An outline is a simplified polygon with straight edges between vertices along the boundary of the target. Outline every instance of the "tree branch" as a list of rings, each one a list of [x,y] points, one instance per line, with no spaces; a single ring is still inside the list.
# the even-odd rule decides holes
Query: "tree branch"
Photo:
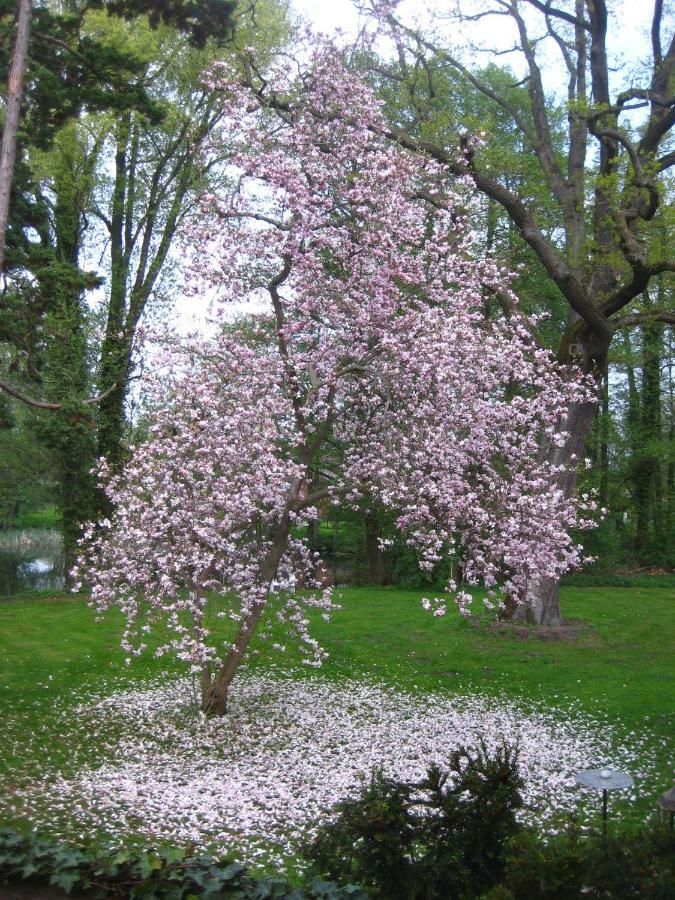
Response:
[[[618,311],[646,289],[652,277],[665,272],[675,272],[675,261],[663,260],[652,264],[636,265],[633,270],[633,279],[628,283],[624,285],[609,298],[601,308],[602,313],[607,317]]]
[[[0,380],[0,389],[9,395],[34,408],[57,411],[63,408],[63,403],[58,403],[38,400],[34,398],[27,396],[7,382]],[[82,405],[88,406],[96,404],[100,402],[112,392],[117,385],[114,384],[103,392],[82,402]]]
[[[563,10],[552,8],[550,0],[543,2],[540,0],[526,0],[527,3],[549,16],[561,19],[573,25],[578,26],[590,31],[591,27],[589,22],[582,18],[573,15]]]
[[[633,314],[618,318],[612,321],[615,332],[621,329],[629,328],[657,321],[664,322],[668,324],[675,324],[675,311],[659,309]]]
[[[651,37],[654,66],[655,69],[661,65],[663,59],[660,35],[660,31],[663,8],[663,4],[662,0],[655,0],[653,17],[651,31]]]
[[[466,162],[458,160],[443,148],[429,141],[414,139],[401,129],[392,129],[386,134],[402,146],[419,153],[425,153],[447,167],[452,174],[471,177],[479,190],[493,199],[503,207],[517,226],[524,239],[533,250],[551,277],[575,311],[597,334],[609,334],[612,330],[604,316],[591,302],[584,288],[563,258],[545,237],[534,219],[518,196],[509,191],[498,181],[476,167],[471,152],[467,147]]]

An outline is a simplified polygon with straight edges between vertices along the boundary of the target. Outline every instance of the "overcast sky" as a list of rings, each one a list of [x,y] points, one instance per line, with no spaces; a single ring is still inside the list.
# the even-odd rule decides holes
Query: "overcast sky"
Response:
[[[610,11],[608,30],[608,46],[613,56],[631,68],[640,55],[650,50],[650,31],[653,2],[649,0],[607,0]],[[357,33],[359,22],[358,12],[351,0],[291,0],[293,8],[317,29],[329,34],[340,28],[350,35]],[[455,24],[447,24],[443,31],[448,44],[458,47],[466,46],[467,39],[502,50],[513,45],[514,32],[510,31],[508,18],[501,16],[482,19],[479,25],[463,24],[461,33]],[[401,0],[400,16],[404,21],[428,28],[437,17],[433,14],[455,9],[457,0]],[[517,54],[499,57],[501,62],[518,70],[523,63]],[[463,9],[477,6],[480,0],[462,0]],[[565,77],[559,68],[556,72],[547,71],[549,75],[555,75],[560,81]],[[666,1],[664,19],[668,18],[669,5]],[[569,4],[562,0],[560,7],[569,9]],[[480,54],[479,58],[487,61],[487,54]],[[670,19],[672,25],[673,15],[671,7]],[[540,15],[535,12],[535,16],[541,21]]]
[[[353,34],[358,26],[358,14],[351,0],[292,0],[292,7],[317,28],[327,33],[331,33],[339,27]],[[609,31],[618,30],[621,34],[621,41],[627,48],[634,41],[637,31],[644,37],[648,35],[653,4],[650,0],[609,0],[610,14]],[[445,9],[454,9],[457,0],[403,0],[400,7],[402,16],[409,21],[415,18],[420,22],[429,21],[433,12],[441,12]],[[494,36],[503,30],[504,18],[482,20],[481,27]],[[569,8],[569,3],[560,2],[561,8]]]

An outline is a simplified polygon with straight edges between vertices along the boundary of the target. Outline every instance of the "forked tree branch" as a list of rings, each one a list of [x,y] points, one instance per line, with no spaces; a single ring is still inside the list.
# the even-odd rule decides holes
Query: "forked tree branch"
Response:
[[[31,407],[46,410],[57,411],[63,408],[63,404],[59,403],[40,400],[28,396],[24,394],[12,385],[4,381],[0,380],[0,390]],[[102,393],[83,401],[82,405],[87,406],[95,405],[110,395],[117,385],[114,384]]]

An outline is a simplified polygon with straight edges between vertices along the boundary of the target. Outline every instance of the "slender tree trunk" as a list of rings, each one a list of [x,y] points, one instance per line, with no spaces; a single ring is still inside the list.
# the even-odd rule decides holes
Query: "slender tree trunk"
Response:
[[[233,645],[221,667],[214,673],[211,666],[205,666],[201,677],[201,700],[203,713],[213,716],[221,716],[226,714],[230,686],[243,659],[265,608],[271,583],[276,575],[279,564],[287,548],[290,532],[290,516],[286,512],[281,520],[275,537],[260,570],[260,584],[264,586],[265,593],[263,598],[251,608],[248,614],[240,623]],[[296,481],[291,490],[291,502],[297,498],[300,485]]]
[[[307,526],[307,539],[309,547],[315,552],[319,549],[320,540],[319,519],[312,519]]]
[[[675,530],[673,526],[673,517],[675,502],[675,454],[670,453],[664,470],[664,497],[665,503],[663,524],[666,550],[665,561],[667,567],[673,567],[675,548]],[[668,360],[668,399],[667,414],[670,425],[667,433],[670,448],[675,446],[675,408],[673,390],[673,352],[672,341],[670,336],[668,346],[664,348],[665,355]]]
[[[624,348],[626,356],[626,373],[628,392],[628,398],[626,422],[626,431],[630,457],[628,472],[629,489],[633,500],[633,508],[638,507],[635,488],[635,475],[639,462],[636,457],[639,442],[640,420],[640,400],[636,378],[633,351],[629,334],[624,332]],[[636,517],[632,516],[628,527],[632,529],[632,521]],[[632,544],[634,550],[635,544],[635,537],[633,535]]]
[[[598,449],[597,463],[600,473],[598,495],[599,504],[602,509],[607,506],[609,495],[609,429],[610,425],[609,408],[609,394],[608,369],[606,368],[603,376],[599,422]]]
[[[339,537],[340,521],[336,514],[336,517],[333,522],[332,537],[332,554],[335,560],[337,556],[338,551],[339,547]]]
[[[22,98],[26,70],[31,17],[31,0],[19,0],[17,23],[17,33],[13,57],[8,79],[5,119],[0,150],[0,272],[3,271],[6,235],[9,213],[11,190],[12,185]]]
[[[369,582],[378,585],[386,584],[387,580],[386,565],[385,558],[379,543],[380,533],[379,523],[375,514],[368,512],[365,517],[365,540]]]
[[[128,168],[128,151],[131,129],[131,115],[127,114],[119,121],[115,158],[115,179],[112,202],[110,237],[111,241],[111,264],[110,293],[105,334],[101,350],[98,381],[100,390],[107,391],[114,385],[113,389],[99,405],[98,454],[107,458],[109,464],[115,468],[121,465],[121,445],[129,367],[129,339],[126,333],[127,297],[130,249],[127,245],[127,196],[129,175]]]
[[[636,459],[633,469],[635,486],[636,514],[636,528],[635,555],[640,566],[659,564],[661,560],[663,534],[661,484],[661,461],[658,448],[661,437],[661,398],[660,371],[663,331],[660,323],[653,322],[643,325],[642,358],[642,375],[640,413],[639,442],[633,449]]]

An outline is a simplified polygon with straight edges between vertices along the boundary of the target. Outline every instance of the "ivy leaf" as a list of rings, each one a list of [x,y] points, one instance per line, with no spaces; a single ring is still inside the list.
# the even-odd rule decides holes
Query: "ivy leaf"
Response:
[[[77,872],[65,871],[58,871],[51,875],[49,883],[62,888],[69,894],[73,887],[79,880],[79,876]]]
[[[163,864],[161,859],[153,853],[142,853],[140,860],[140,869],[142,878],[147,879],[151,876],[153,872],[161,869]]]
[[[233,881],[246,871],[246,867],[238,862],[233,862],[218,871],[223,881]]]

